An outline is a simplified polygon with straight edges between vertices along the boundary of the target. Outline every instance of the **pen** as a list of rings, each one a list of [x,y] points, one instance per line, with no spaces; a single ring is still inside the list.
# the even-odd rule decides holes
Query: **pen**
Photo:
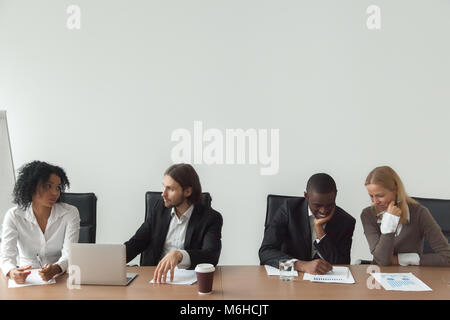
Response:
[[[317,251],[317,255],[318,255],[320,259],[324,260],[326,259],[323,259],[323,258],[319,251]]]
[[[37,260],[39,264],[41,269],[42,269],[43,266],[42,265],[41,258],[40,260],[39,254],[35,255],[37,256]]]

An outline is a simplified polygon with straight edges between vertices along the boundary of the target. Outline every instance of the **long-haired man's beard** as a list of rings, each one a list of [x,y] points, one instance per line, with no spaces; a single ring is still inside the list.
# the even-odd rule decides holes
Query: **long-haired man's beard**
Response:
[[[180,197],[171,201],[169,201],[169,206],[177,207],[178,206],[182,204],[185,200],[185,199],[184,195],[181,195]]]

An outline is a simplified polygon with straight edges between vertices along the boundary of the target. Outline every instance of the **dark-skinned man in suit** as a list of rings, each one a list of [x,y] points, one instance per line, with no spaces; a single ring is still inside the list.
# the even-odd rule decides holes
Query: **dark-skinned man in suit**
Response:
[[[319,173],[312,176],[308,181],[306,191],[303,197],[287,199],[278,210],[266,228],[263,241],[259,251],[260,263],[270,265],[278,268],[278,262],[282,259],[293,259],[295,270],[312,274],[324,274],[332,270],[332,264],[350,264],[350,253],[354,228],[356,220],[342,209],[335,204],[337,192],[336,185],[332,177],[324,173]]]

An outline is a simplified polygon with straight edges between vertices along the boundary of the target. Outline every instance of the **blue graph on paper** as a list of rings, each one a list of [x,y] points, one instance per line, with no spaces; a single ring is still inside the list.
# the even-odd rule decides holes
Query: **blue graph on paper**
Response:
[[[321,276],[317,277],[317,276],[313,278],[313,281],[326,281],[331,282],[340,281],[342,282],[346,280],[343,278],[333,278],[319,277]]]
[[[412,273],[373,273],[372,275],[386,290],[409,291],[432,291],[432,289],[425,284]]]
[[[387,277],[386,280],[389,285],[394,288],[405,287],[416,284],[416,283],[409,278],[404,276],[400,278],[402,279],[396,279],[392,277]]]

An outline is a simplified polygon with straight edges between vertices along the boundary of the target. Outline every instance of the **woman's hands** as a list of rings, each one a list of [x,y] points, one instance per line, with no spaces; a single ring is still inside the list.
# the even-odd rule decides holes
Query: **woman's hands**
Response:
[[[11,270],[8,275],[13,280],[18,284],[24,284],[28,276],[30,275],[32,267],[28,265],[27,267],[17,268]],[[43,281],[48,281],[52,279],[56,275],[62,272],[62,270],[59,265],[55,264],[46,264],[42,269],[38,271],[39,274]]]
[[[400,208],[399,207],[395,205],[394,201],[391,201],[388,207],[387,212],[393,215],[400,217],[402,212]]]
[[[62,270],[59,265],[55,264],[45,264],[43,268],[40,271],[39,269],[39,274],[41,277],[43,281],[47,281],[51,280],[54,276],[62,272]]]
[[[25,283],[26,279],[31,272],[31,266],[26,267],[18,268],[17,268],[10,270],[9,275],[10,278],[14,280],[17,284],[21,284]]]

